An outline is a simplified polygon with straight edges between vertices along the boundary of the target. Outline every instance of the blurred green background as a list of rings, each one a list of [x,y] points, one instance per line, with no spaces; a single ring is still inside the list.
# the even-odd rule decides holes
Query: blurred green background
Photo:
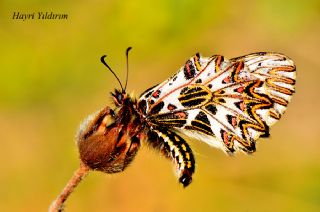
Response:
[[[220,54],[230,58],[258,51],[272,51],[284,53],[296,62],[298,72],[297,91],[285,115],[271,130],[271,139],[260,139],[255,155],[249,156],[240,154],[235,157],[227,157],[222,152],[197,141],[189,141],[196,155],[197,165],[193,183],[186,189],[181,188],[174,174],[171,162],[163,158],[156,152],[145,147],[141,149],[132,165],[123,173],[112,175],[93,172],[82,182],[67,202],[65,211],[253,211],[320,211],[320,126],[319,122],[320,92],[320,1],[295,0],[285,1],[269,0],[253,1],[219,0],[195,1],[188,0],[136,1],[56,1],[5,1],[0,1],[0,71],[0,153],[1,170],[0,179],[0,211],[46,211],[50,203],[60,192],[79,164],[74,136],[80,122],[89,114],[110,103],[109,92],[119,86],[114,78],[99,61],[101,55],[108,54],[107,60],[123,81],[125,76],[125,49],[129,46],[133,47],[130,57],[130,72],[128,90],[138,95],[147,88],[166,79],[178,70],[190,56],[200,51],[204,56]],[[11,20],[14,11],[27,13],[41,11],[68,14],[68,20]]]

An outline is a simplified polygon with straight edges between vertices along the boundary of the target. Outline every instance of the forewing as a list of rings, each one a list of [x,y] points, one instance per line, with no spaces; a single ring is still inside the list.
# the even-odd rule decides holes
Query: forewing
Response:
[[[204,58],[197,55],[188,60],[185,66],[176,74],[163,83],[144,93],[139,100],[139,104],[143,110],[147,120],[152,124],[176,129],[187,135],[198,138],[214,146],[219,147],[228,152],[232,152],[238,149],[252,153],[255,149],[254,141],[260,137],[269,135],[269,126],[276,122],[284,112],[294,90],[295,76],[295,67],[292,61],[284,55],[273,53],[256,53],[232,59],[228,61],[221,56],[215,56],[208,58]]]
[[[223,56],[218,56],[216,55],[208,58],[202,57],[198,54],[192,57],[180,68],[178,72],[168,79],[162,83],[145,91],[140,97],[139,102],[142,112],[146,115],[168,112],[181,109],[184,109],[184,107],[181,103],[178,98],[180,94],[181,90],[189,85],[195,84],[202,85],[204,80],[208,77],[214,75],[216,71],[216,67],[223,69],[230,63],[228,62],[224,62]]]

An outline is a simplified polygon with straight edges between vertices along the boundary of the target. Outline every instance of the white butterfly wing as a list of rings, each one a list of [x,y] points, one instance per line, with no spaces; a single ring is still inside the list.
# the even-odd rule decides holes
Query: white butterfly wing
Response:
[[[226,61],[223,56],[213,56],[209,58],[202,57],[198,54],[188,60],[185,65],[178,72],[166,81],[143,93],[138,102],[139,107],[143,112],[150,125],[175,129],[188,136],[195,137],[227,152],[233,152],[239,149],[249,153],[255,151],[255,142],[260,136],[269,136],[269,127],[277,121],[284,112],[294,90],[295,78],[295,66],[289,58],[281,54],[260,52],[243,56]]]

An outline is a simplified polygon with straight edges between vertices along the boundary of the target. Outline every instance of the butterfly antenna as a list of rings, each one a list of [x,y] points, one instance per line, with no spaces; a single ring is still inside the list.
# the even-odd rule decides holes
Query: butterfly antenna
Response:
[[[129,64],[128,59],[128,55],[129,51],[133,48],[132,47],[128,47],[126,51],[126,80],[125,84],[124,91],[126,91],[128,80],[129,65],[128,62]]]
[[[119,83],[121,87],[122,91],[124,91],[124,89],[119,79],[115,73],[105,61],[105,59],[107,55],[103,55],[101,58],[101,62],[108,68],[115,77]]]

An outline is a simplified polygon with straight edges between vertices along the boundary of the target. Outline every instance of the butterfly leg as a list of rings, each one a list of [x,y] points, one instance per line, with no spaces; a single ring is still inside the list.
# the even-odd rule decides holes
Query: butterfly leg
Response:
[[[148,140],[151,146],[161,150],[162,153],[167,157],[171,158],[175,163],[177,168],[177,172],[179,177],[179,182],[183,184],[184,187],[188,186],[192,180],[192,175],[195,169],[195,162],[193,154],[191,149],[185,140],[174,132],[168,130],[158,129],[151,129],[148,134]]]

